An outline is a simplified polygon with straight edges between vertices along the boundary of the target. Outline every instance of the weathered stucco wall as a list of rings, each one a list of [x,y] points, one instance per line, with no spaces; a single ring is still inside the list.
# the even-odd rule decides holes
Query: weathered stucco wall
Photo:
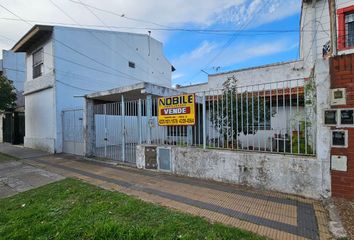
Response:
[[[172,147],[171,158],[171,172],[178,175],[225,182],[250,186],[258,188],[283,192],[313,198],[321,198],[322,194],[322,183],[321,166],[321,162],[314,157],[307,157],[265,153],[219,150],[205,150],[196,148],[178,147]],[[144,149],[144,145],[137,146],[137,167],[143,169],[145,166]]]
[[[172,170],[175,174],[219,181],[241,184],[258,188],[267,189],[305,196],[307,197],[318,198],[321,196],[321,175],[319,169],[321,164],[316,158],[306,157],[290,156],[275,154],[224,151],[214,150],[204,150],[192,148],[172,148]]]
[[[249,86],[253,84],[268,84],[271,82],[278,82],[287,80],[307,78],[310,74],[310,68],[306,67],[303,61],[293,61],[291,62],[287,62],[272,64],[267,65],[236,70],[222,73],[214,74],[208,76],[208,82],[204,84],[200,84],[182,87],[179,88],[180,91],[192,93],[197,92],[207,91],[214,90],[223,89],[223,83],[230,78],[235,77],[238,81],[236,86],[241,87]]]

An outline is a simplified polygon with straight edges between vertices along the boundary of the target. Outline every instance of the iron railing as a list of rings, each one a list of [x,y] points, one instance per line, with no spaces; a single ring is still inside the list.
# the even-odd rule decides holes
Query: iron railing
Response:
[[[316,100],[315,87],[312,79],[295,79],[284,81],[243,86],[229,84],[222,89],[200,92],[196,93],[196,124],[192,126],[159,126],[157,117],[158,113],[158,98],[149,96],[145,99],[126,101],[122,98],[120,102],[95,105],[96,145],[96,156],[131,162],[135,162],[135,148],[137,144],[175,145],[182,146],[191,146],[203,148],[252,151],[302,155],[316,155],[316,137],[315,112]]]

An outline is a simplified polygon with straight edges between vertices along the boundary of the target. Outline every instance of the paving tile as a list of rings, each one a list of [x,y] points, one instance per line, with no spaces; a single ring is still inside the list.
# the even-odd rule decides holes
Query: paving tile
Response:
[[[204,182],[198,180],[178,177],[143,171],[107,166],[103,164],[93,164],[89,162],[77,161],[71,161],[65,158],[65,161],[52,162],[40,161],[39,163],[50,169],[55,169],[65,173],[69,176],[74,176],[102,187],[115,190],[152,202],[192,214],[207,218],[211,221],[215,221],[234,226],[261,234],[274,239],[301,239],[305,238],[316,239],[320,236],[327,236],[326,219],[325,211],[320,202],[295,196],[260,190],[251,190],[239,187],[216,183]]]

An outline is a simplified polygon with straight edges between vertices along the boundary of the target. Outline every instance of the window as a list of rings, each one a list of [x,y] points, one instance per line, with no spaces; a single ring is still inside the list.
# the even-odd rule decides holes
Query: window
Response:
[[[346,13],[345,16],[345,28],[346,38],[345,45],[346,47],[350,47],[354,46],[354,12],[350,12],[352,13]]]
[[[354,47],[354,5],[348,7],[339,9],[337,10],[338,20],[338,50],[343,50]]]
[[[33,53],[33,78],[38,78],[36,77],[42,76],[43,72],[43,50],[42,48]]]
[[[128,64],[130,68],[135,68],[135,63],[130,61],[129,62]]]

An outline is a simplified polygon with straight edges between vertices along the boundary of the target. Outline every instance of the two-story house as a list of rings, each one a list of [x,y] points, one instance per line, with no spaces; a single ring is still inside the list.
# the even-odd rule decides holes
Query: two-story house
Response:
[[[148,35],[131,33],[77,28],[68,27],[35,25],[13,47],[13,52],[26,52],[26,79],[24,87],[24,92],[26,108],[26,129],[24,143],[26,147],[41,149],[51,152],[62,152],[62,121],[61,114],[63,110],[74,109],[82,109],[84,101],[83,96],[89,93],[105,90],[141,82],[148,82],[167,87],[171,86],[171,73],[173,68],[164,55],[162,43]]]

